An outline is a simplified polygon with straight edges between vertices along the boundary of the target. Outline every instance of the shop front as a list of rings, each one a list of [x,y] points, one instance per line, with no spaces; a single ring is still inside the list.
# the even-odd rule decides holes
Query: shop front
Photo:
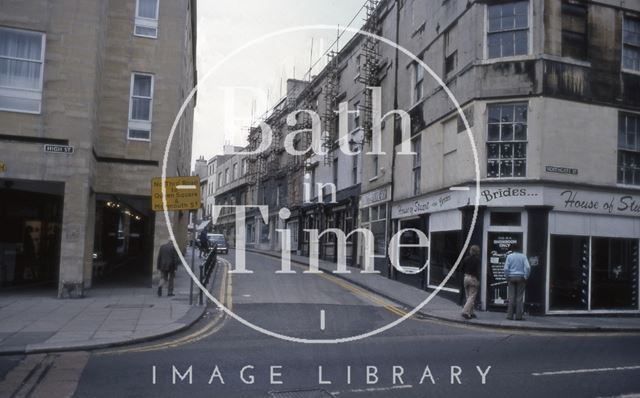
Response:
[[[520,251],[528,257],[532,269],[526,288],[525,301],[528,312],[553,314],[639,312],[638,256],[640,240],[640,196],[632,193],[599,191],[591,189],[569,189],[553,185],[533,185],[505,186],[497,185],[481,185],[475,228],[471,233],[470,244],[480,245],[483,255],[480,300],[483,309],[501,311],[507,307],[507,283],[503,269],[507,254],[511,251]],[[475,188],[464,191],[452,191],[419,197],[395,203],[392,209],[392,217],[403,228],[414,223],[417,217],[427,217],[429,243],[428,254],[429,264],[426,275],[428,289],[437,287],[449,273],[459,257],[469,232],[474,212]],[[455,293],[461,291],[461,274],[456,271],[442,288],[446,292]]]
[[[386,276],[389,271],[387,259],[388,227],[390,220],[390,214],[391,184],[386,186],[363,194],[359,198],[359,228],[367,229],[372,232],[374,239],[374,264],[375,270]],[[358,256],[358,261],[357,263],[360,267],[363,263],[363,257],[365,254],[364,242],[361,236],[358,236],[357,250]]]

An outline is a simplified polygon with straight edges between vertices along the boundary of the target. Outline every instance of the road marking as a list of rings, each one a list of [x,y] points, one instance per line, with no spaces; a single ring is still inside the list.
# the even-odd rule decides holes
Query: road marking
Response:
[[[602,368],[580,369],[570,370],[552,371],[546,372],[532,373],[533,376],[542,376],[563,375],[572,374],[593,373],[600,372],[619,371],[636,370],[640,370],[640,365],[636,365],[634,366],[626,366],[614,367]]]
[[[397,385],[399,386],[383,387],[375,387],[359,389],[353,389],[344,391],[340,391],[330,392],[334,395],[338,395],[345,392],[348,393],[364,393],[381,392],[385,392],[402,389],[413,388],[413,385]]]
[[[177,184],[176,189],[181,190],[193,190],[197,188],[195,185],[178,185]]]
[[[454,191],[469,191],[470,189],[469,187],[463,186],[452,186],[454,187],[450,187],[449,190]]]
[[[85,351],[56,354],[44,354],[28,355],[13,369],[7,375],[0,385],[0,396],[16,398],[58,397],[72,397],[76,390],[83,370],[89,360],[89,353]]]
[[[171,348],[175,348],[183,345],[195,343],[216,333],[227,323],[223,322],[227,319],[224,312],[220,311],[211,321],[210,323],[201,329],[181,338],[167,342],[138,347],[117,349],[97,352],[96,355],[101,355],[118,354],[136,352],[146,352]],[[226,267],[223,270],[223,276],[218,300],[228,306],[232,305],[230,291],[230,286],[227,285],[231,283],[230,276]]]
[[[320,328],[321,330],[325,330],[325,310],[321,310],[320,313]]]

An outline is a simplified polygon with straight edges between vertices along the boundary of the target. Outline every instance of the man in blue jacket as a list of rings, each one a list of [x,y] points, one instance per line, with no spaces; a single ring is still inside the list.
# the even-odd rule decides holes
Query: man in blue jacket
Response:
[[[508,282],[508,302],[507,319],[513,320],[514,310],[515,305],[515,320],[523,320],[523,303],[526,281],[529,277],[530,271],[530,265],[525,255],[515,251],[510,251],[507,256],[504,268],[504,272]]]

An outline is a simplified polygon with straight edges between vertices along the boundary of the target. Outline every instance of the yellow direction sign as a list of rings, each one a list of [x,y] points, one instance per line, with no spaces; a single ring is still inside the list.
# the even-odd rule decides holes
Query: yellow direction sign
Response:
[[[165,180],[167,211],[194,210],[199,209],[201,205],[200,190],[200,181],[197,175],[192,177],[167,177]],[[152,178],[152,207],[154,211],[163,211],[162,194],[162,178]]]

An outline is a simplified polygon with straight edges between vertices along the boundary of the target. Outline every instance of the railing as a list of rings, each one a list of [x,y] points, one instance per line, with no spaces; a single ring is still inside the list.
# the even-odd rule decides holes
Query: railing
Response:
[[[217,251],[214,247],[207,256],[205,262],[199,266],[199,278],[202,285],[206,288],[208,284],[216,264],[217,264]],[[200,290],[199,295],[199,304],[202,305],[203,303],[203,292],[204,291]]]

